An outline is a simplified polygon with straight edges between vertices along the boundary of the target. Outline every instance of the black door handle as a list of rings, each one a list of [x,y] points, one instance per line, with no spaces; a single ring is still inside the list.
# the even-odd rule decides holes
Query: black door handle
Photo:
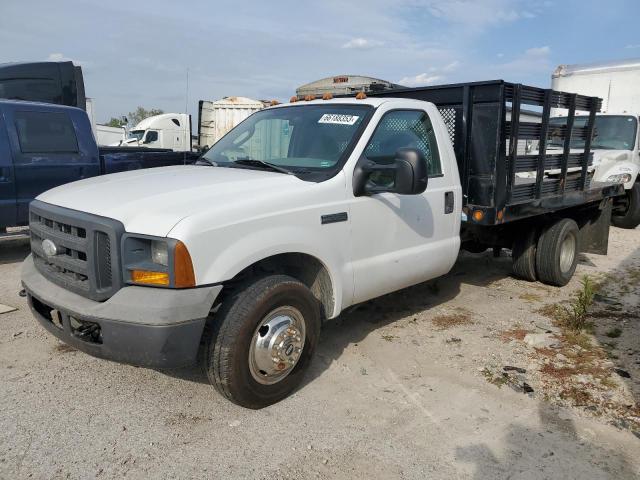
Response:
[[[453,212],[455,203],[454,196],[454,192],[450,191],[446,192],[445,193],[445,214],[449,214]]]

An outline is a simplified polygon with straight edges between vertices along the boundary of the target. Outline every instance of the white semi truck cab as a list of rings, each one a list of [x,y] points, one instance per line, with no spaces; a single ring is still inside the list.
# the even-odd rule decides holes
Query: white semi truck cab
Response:
[[[620,193],[616,185],[599,185],[569,177],[564,186],[548,181],[518,183],[515,173],[519,160],[505,148],[506,136],[517,140],[519,103],[540,102],[537,89],[496,81],[435,88],[398,90],[384,96],[297,101],[256,112],[221,139],[194,165],[134,171],[76,182],[41,194],[31,205],[30,218],[32,254],[24,261],[22,280],[34,317],[52,334],[90,355],[143,366],[168,367],[190,364],[199,357],[213,386],[225,397],[245,407],[260,408],[283,399],[299,384],[316,348],[322,320],[335,318],[349,306],[446,274],[453,267],[461,247],[476,251],[492,247],[513,249],[515,275],[555,285],[566,285],[575,270],[579,251],[605,253],[612,196]],[[508,102],[516,106],[509,133],[501,122]],[[583,108],[590,108],[592,100],[581,97]],[[557,103],[564,104],[568,99],[558,93]],[[512,171],[505,158],[516,158]]]
[[[191,151],[191,122],[190,115],[177,113],[169,113],[149,117],[143,120],[133,127],[128,133],[128,137],[113,146],[123,146],[156,148],[169,149],[175,151]]]

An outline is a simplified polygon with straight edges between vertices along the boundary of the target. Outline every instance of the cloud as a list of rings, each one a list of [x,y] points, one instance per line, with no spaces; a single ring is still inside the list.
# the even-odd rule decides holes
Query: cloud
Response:
[[[402,78],[397,82],[401,85],[411,87],[430,85],[444,80],[444,77],[440,75],[435,75],[427,73],[422,73],[415,76]]]
[[[55,62],[62,61],[66,61],[71,60],[67,58],[61,53],[52,53],[47,57],[47,61],[57,61]]]
[[[523,19],[531,19],[538,16],[539,4],[535,2],[529,2],[522,0],[414,0],[414,6],[426,8],[432,16],[454,24],[464,25],[468,29],[475,31],[481,31],[489,27],[501,24],[514,22]]]
[[[380,41],[367,39],[366,38],[358,37],[359,38],[354,38],[343,44],[341,48],[348,49],[368,49],[383,45],[385,43]]]
[[[530,48],[525,51],[525,56],[530,56],[534,57],[547,56],[550,54],[551,50],[549,46],[543,46],[541,47],[536,47]]]
[[[55,62],[72,61],[75,65],[79,65],[85,68],[90,66],[90,62],[88,62],[81,60],[70,58],[66,56],[62,53],[57,52],[55,53],[50,53],[46,60],[49,61]]]
[[[629,44],[624,47],[626,49],[636,49],[640,48],[640,44]]]
[[[456,70],[460,64],[460,62],[456,60],[455,60],[441,68],[440,71],[445,72],[451,72]]]

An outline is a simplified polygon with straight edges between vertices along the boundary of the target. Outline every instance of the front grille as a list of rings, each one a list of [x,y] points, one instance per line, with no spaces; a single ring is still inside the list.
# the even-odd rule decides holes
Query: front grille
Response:
[[[121,223],[113,220],[51,205],[35,200],[30,206],[29,224],[31,235],[31,249],[36,267],[45,277],[64,288],[97,301],[106,300],[121,287],[120,277],[117,273],[119,258],[117,254],[119,241],[124,229]],[[57,253],[48,257],[42,245],[44,240],[49,240],[55,244]]]

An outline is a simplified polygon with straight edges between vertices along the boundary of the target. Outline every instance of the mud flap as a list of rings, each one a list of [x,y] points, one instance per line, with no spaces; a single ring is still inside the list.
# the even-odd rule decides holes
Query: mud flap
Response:
[[[606,255],[608,250],[608,243],[612,209],[612,198],[602,200],[597,209],[592,209],[589,216],[584,220],[586,220],[580,227],[580,252]]]

